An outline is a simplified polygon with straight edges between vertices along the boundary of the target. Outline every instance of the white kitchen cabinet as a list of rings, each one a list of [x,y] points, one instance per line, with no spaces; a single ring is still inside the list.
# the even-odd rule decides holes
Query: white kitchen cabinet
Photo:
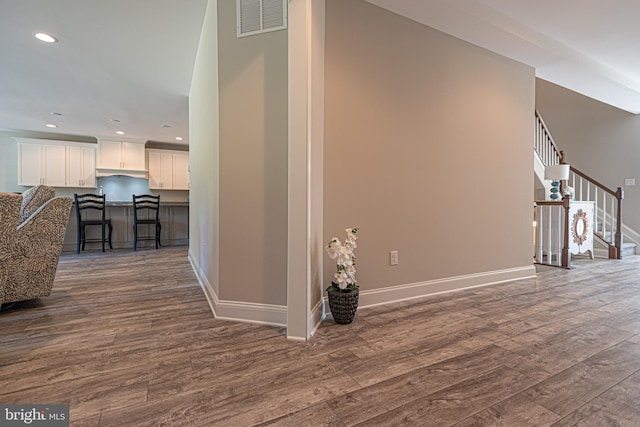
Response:
[[[189,157],[188,153],[174,153],[173,160],[173,185],[175,190],[189,190],[189,185],[190,181],[189,174]]]
[[[171,153],[160,150],[148,150],[149,185],[149,189],[171,189],[173,185],[173,157]]]
[[[115,174],[119,171],[128,171],[134,173],[126,173],[129,175],[143,177],[146,175],[145,161],[145,147],[144,142],[136,142],[114,141],[100,140],[98,143],[98,176]]]
[[[53,140],[45,140],[29,138],[15,138],[18,144],[18,185],[25,186],[33,186],[43,184],[53,187],[80,187],[95,188],[95,164],[96,148],[95,144]]]
[[[149,178],[149,189],[176,190],[189,190],[189,173],[188,152],[158,149],[147,149],[148,156]]]
[[[15,139],[18,140],[18,185],[25,186],[33,186],[42,184],[54,187],[62,187],[66,186],[66,153],[65,144],[47,140],[35,141],[27,139]]]
[[[96,160],[96,148],[93,146],[87,147],[72,145],[67,145],[66,150],[66,159],[67,163],[66,170],[66,184],[68,187],[89,188],[96,188],[96,176],[95,172]]]

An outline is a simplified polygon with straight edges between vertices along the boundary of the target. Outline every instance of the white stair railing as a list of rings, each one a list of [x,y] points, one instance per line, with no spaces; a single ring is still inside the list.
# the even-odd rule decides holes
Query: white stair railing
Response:
[[[595,223],[594,234],[608,246],[609,258],[621,259],[622,234],[621,205],[624,195],[621,186],[616,190],[610,189],[572,166],[570,166],[570,175],[567,184],[574,189],[574,200],[581,201],[595,201]],[[534,149],[538,156],[545,166],[565,163],[564,153],[559,150],[539,113],[535,111],[535,126]]]
[[[563,154],[558,148],[537,110],[535,113],[535,125],[534,148],[540,158],[545,166],[552,165],[561,164],[563,159]]]
[[[539,201],[535,202],[535,258],[535,262],[538,264],[569,268],[571,263],[568,238],[569,234],[568,221],[569,199],[563,199],[563,201]]]

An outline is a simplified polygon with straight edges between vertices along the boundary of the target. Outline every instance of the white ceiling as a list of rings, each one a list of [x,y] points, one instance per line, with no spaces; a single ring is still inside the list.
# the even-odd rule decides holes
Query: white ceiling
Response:
[[[122,130],[131,138],[174,143],[179,135],[188,144],[188,96],[193,67],[207,0],[0,0],[0,129],[39,131],[97,137],[115,137],[115,131]],[[640,14],[640,0],[367,0],[372,3],[536,68],[536,76],[634,113],[640,113],[640,27],[635,21]],[[47,45],[31,36],[35,31],[45,31],[57,36],[59,43]],[[52,130],[45,127],[48,122],[59,127]],[[50,112],[60,112],[63,116],[53,116]]]
[[[176,143],[175,137],[183,137],[182,143],[188,143],[188,96],[195,57],[206,7],[207,0],[0,0],[0,129],[37,131],[98,137],[117,137],[116,130],[122,130],[130,138]],[[60,40],[55,44],[46,44],[35,39],[32,34],[38,31],[48,32]],[[46,123],[58,124],[56,129],[45,128]],[[52,116],[51,112],[59,112],[63,116]]]
[[[536,76],[633,113],[640,113],[640,25],[636,22],[640,14],[640,0],[391,0],[367,0],[371,3],[523,63],[536,68]]]

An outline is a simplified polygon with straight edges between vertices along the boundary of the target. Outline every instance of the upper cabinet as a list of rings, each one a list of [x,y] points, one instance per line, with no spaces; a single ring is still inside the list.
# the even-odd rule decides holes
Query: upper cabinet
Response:
[[[83,188],[96,188],[96,176],[95,172],[96,160],[96,151],[95,147],[72,146],[70,145],[66,147],[66,178],[67,186]]]
[[[173,159],[173,168],[174,172],[173,177],[173,181],[174,189],[179,190],[189,190],[190,186],[189,163],[189,156],[188,152],[182,152],[179,154],[174,154]]]
[[[189,163],[188,152],[171,150],[157,149],[148,149],[149,189],[177,190],[189,190]]]
[[[18,185],[25,186],[33,186],[42,184],[54,187],[95,187],[95,155],[96,151],[95,144],[25,138],[15,138],[18,144]]]
[[[127,175],[135,177],[146,178],[145,157],[145,142],[139,142],[112,141],[104,140],[99,140],[98,145],[98,153],[97,176],[120,175]]]

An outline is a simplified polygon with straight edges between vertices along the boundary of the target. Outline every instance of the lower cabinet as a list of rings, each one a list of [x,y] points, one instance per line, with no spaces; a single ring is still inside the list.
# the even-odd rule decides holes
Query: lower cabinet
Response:
[[[189,245],[189,223],[188,206],[160,206],[160,221],[162,225],[161,236],[161,245],[166,246],[174,246]],[[111,221],[113,227],[112,242],[114,249],[133,248],[133,212],[131,206],[107,206],[107,216]],[[73,207],[69,220],[63,246],[63,252],[75,252],[76,248],[77,230],[76,213]],[[101,233],[100,226],[87,227],[87,239],[99,238]],[[145,236],[154,235],[151,226],[139,226],[139,236]],[[154,247],[154,240],[140,240],[138,244],[138,248]],[[101,244],[97,243],[87,243],[85,249],[90,251],[101,250]]]

